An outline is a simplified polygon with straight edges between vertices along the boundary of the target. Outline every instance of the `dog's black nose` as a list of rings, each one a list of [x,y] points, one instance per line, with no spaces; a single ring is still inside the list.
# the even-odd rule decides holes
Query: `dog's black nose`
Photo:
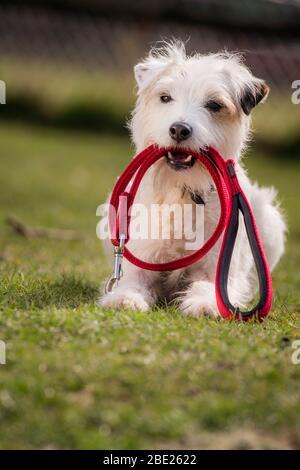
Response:
[[[178,143],[189,138],[192,134],[192,128],[187,123],[181,122],[176,122],[170,126],[169,130],[169,134],[174,141],[175,139],[177,143]]]

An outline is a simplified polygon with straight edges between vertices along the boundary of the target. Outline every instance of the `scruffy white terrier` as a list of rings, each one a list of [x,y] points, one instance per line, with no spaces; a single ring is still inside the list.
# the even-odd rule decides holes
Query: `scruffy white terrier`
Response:
[[[211,183],[210,177],[199,162],[183,151],[187,148],[198,150],[212,145],[226,158],[234,158],[240,183],[252,207],[270,268],[274,268],[284,251],[285,223],[274,201],[275,191],[271,188],[261,188],[250,182],[241,163],[241,154],[249,137],[252,109],[267,98],[269,89],[264,81],[253,76],[243,63],[238,55],[225,53],[186,56],[184,45],[177,41],[151,51],[145,60],[135,66],[134,70],[138,88],[138,97],[130,126],[137,153],[153,143],[161,147],[176,147],[175,151],[156,162],[146,174],[135,201],[148,205],[155,204],[195,204],[193,195],[200,195],[204,203],[204,240],[208,239],[216,225],[219,214],[218,196]],[[161,301],[176,302],[183,314],[196,317],[202,315],[218,316],[214,282],[221,240],[208,254],[195,264],[184,269],[165,273],[143,270],[124,260],[124,275],[113,292],[102,296],[100,303],[107,308],[146,311]],[[241,221],[230,270],[229,283],[229,296],[232,304],[244,306],[253,299],[257,290],[256,273],[244,226]],[[187,255],[185,240],[169,239],[129,240],[128,247],[135,255],[149,262],[164,262]],[[105,249],[112,254],[112,248],[108,242]]]

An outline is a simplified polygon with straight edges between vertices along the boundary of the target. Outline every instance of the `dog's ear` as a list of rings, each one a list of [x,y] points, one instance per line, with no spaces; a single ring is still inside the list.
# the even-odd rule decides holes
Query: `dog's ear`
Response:
[[[168,66],[169,62],[160,58],[149,57],[146,60],[135,65],[134,70],[135,77],[139,90],[141,90],[148,86],[164,69]]]
[[[266,82],[260,79],[255,79],[250,85],[246,86],[241,95],[240,102],[242,109],[246,115],[249,115],[252,110],[255,106],[261,102],[265,101],[268,95],[269,91],[269,87]]]

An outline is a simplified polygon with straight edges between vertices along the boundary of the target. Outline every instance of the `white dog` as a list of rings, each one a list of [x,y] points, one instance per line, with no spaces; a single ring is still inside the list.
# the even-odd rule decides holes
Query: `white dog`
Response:
[[[274,201],[274,189],[261,188],[250,182],[240,160],[250,131],[251,109],[266,98],[269,90],[264,81],[254,77],[242,63],[239,56],[223,53],[187,56],[183,44],[174,41],[159,49],[152,50],[145,60],[135,66],[135,75],[138,87],[138,98],[130,125],[137,152],[154,143],[161,147],[175,146],[177,151],[157,161],[147,173],[139,190],[135,201],[148,205],[155,204],[194,204],[192,194],[200,194],[204,202],[204,239],[209,238],[218,219],[219,211],[218,197],[208,174],[198,162],[183,152],[184,148],[198,149],[213,145],[225,158],[234,158],[240,183],[252,207],[270,268],[274,268],[284,251],[285,223]],[[195,264],[185,269],[164,273],[153,272],[140,269],[125,260],[123,265],[124,275],[114,292],[101,296],[100,304],[108,308],[147,311],[160,300],[175,301],[184,314],[194,316],[207,315],[218,316],[214,283],[220,240],[207,255]],[[243,223],[241,223],[230,269],[229,290],[231,303],[244,306],[255,297],[257,286],[254,264]],[[187,255],[185,240],[171,239],[130,240],[128,246],[140,258],[152,262],[164,262]],[[113,251],[107,242],[106,250]]]

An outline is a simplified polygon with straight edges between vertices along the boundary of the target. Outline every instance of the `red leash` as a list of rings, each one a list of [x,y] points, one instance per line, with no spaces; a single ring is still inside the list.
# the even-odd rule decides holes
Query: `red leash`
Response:
[[[112,242],[115,246],[115,259],[114,272],[107,284],[106,291],[110,292],[115,282],[119,280],[122,275],[122,260],[123,256],[130,262],[143,269],[155,271],[169,271],[187,267],[202,258],[215,244],[225,229],[224,236],[219,256],[215,281],[217,305],[223,318],[233,317],[240,320],[247,320],[253,316],[263,319],[269,313],[272,303],[272,280],[255,221],[251,208],[240,186],[235,172],[233,160],[225,160],[215,149],[210,148],[206,151],[195,152],[189,150],[189,154],[200,161],[203,166],[209,171],[217,190],[220,203],[220,217],[217,225],[210,239],[201,247],[191,254],[176,260],[164,263],[151,263],[141,260],[133,255],[125,245],[129,241],[130,212],[139,186],[145,173],[152,164],[172,150],[151,145],[133,159],[118,179],[111,195],[109,211],[109,225]],[[238,230],[239,218],[239,210],[243,215],[248,239],[258,274],[260,298],[256,306],[248,311],[241,311],[231,304],[228,295],[228,278],[231,259]],[[126,188],[132,179],[130,188],[126,193]]]

